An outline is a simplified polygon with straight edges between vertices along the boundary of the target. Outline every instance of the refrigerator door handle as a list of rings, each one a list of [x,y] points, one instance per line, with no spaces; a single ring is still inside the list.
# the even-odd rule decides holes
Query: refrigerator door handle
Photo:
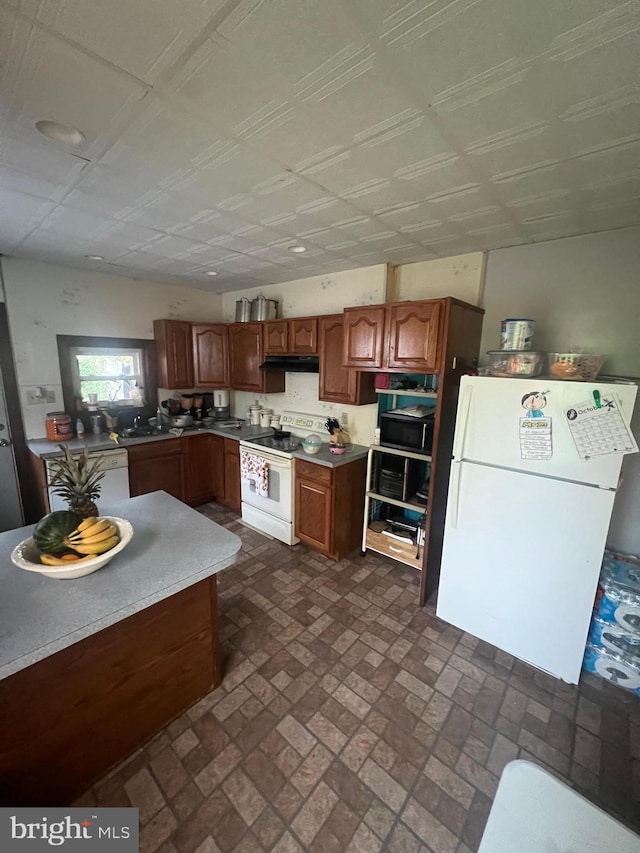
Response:
[[[454,439],[453,456],[454,460],[461,460],[463,457],[465,442],[473,389],[468,385],[463,388],[462,396],[460,400]]]
[[[451,507],[451,527],[456,529],[458,525],[459,507],[460,494],[461,466],[461,462],[454,462],[451,467],[450,495]]]

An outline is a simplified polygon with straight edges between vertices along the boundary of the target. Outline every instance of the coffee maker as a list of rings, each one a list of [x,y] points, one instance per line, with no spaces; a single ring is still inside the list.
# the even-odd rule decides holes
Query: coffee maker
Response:
[[[213,403],[212,414],[215,420],[228,420],[230,416],[230,394],[228,389],[222,389],[213,391]]]

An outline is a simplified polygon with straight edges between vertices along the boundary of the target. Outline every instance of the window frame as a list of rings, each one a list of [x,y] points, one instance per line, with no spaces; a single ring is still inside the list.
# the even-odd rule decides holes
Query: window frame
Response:
[[[74,388],[82,392],[82,382],[106,382],[113,381],[124,382],[128,381],[134,383],[140,388],[144,389],[145,382],[144,367],[144,352],[141,348],[99,347],[71,347],[71,369]],[[80,372],[77,358],[86,355],[109,356],[117,352],[118,355],[133,356],[138,371],[129,375],[121,374],[99,374],[83,376]],[[98,400],[99,404],[112,404],[113,407],[131,405],[124,402],[125,398],[110,400],[103,398]]]
[[[144,396],[147,404],[153,408],[157,407],[157,381],[155,341],[151,339],[111,338],[107,337],[56,335],[61,376],[64,410],[74,417],[86,410],[84,404],[77,400],[74,380],[78,375],[74,350],[79,348],[98,349],[141,350],[141,367],[142,375],[140,384],[144,389]],[[112,408],[119,410],[131,410],[131,405],[120,405],[116,403]]]

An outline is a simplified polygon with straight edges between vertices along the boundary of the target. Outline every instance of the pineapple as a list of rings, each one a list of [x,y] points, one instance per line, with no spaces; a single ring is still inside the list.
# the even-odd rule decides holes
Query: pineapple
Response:
[[[99,515],[98,508],[94,501],[99,497],[101,490],[99,483],[105,475],[101,470],[102,464],[101,459],[97,458],[91,462],[86,448],[81,456],[75,460],[67,447],[63,445],[59,445],[64,454],[64,460],[55,460],[59,467],[50,484],[55,487],[53,491],[65,499],[69,505],[70,510],[85,518]]]

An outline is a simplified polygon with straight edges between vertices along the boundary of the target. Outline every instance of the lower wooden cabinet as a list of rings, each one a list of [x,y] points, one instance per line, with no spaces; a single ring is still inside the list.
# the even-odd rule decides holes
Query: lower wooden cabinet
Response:
[[[220,498],[220,502],[237,511],[241,510],[240,458],[239,451],[239,442],[235,440],[224,438],[224,496]]]
[[[192,506],[197,506],[205,503],[215,498],[214,484],[212,475],[214,467],[212,456],[212,439],[217,438],[208,434],[201,434],[182,439],[186,459],[185,472],[185,502]]]
[[[210,479],[212,495],[214,499],[219,501],[223,500],[225,493],[225,476],[224,453],[224,446],[225,440],[222,436],[210,435]]]
[[[167,440],[152,441],[127,447],[129,470],[129,488],[132,497],[162,489],[180,500],[185,501],[185,467],[182,441],[178,439],[165,439]]]
[[[366,462],[365,458],[333,468],[304,460],[296,459],[295,496],[295,533],[303,542],[332,559],[339,560],[360,547],[362,535]]]
[[[213,500],[217,500],[238,511],[241,505],[239,447],[238,441],[211,434],[199,434],[173,440],[167,439],[128,447],[130,492],[132,497],[162,489],[193,507]]]

